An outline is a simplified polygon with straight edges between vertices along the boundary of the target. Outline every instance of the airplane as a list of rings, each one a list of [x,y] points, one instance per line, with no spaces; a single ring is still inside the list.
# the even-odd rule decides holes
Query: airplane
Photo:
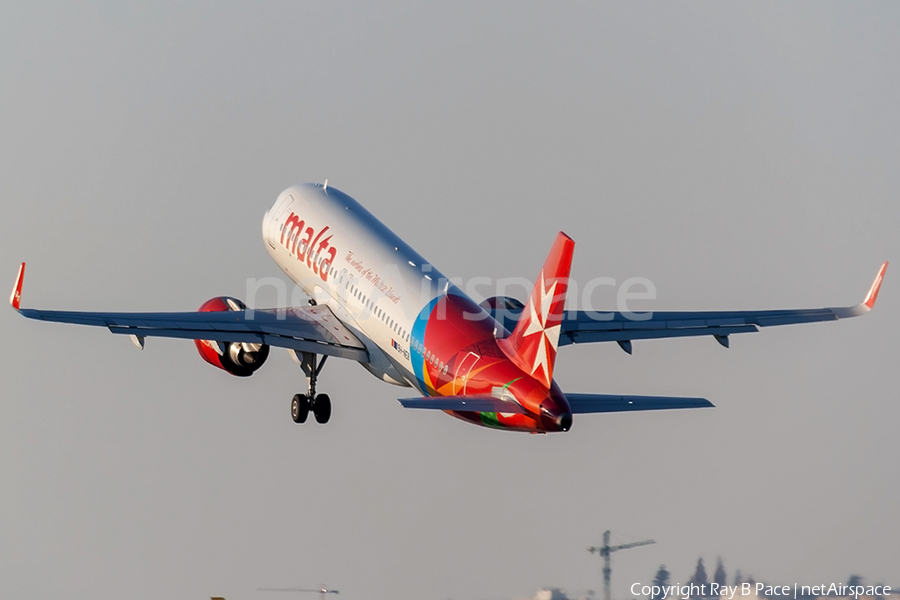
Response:
[[[126,334],[142,350],[147,336],[192,339],[204,361],[234,376],[249,377],[265,363],[271,347],[286,348],[305,373],[307,390],[290,399],[293,422],[304,423],[311,412],[318,423],[328,423],[333,410],[329,395],[317,393],[317,381],[329,356],[356,361],[381,381],[417,390],[422,396],[398,399],[404,408],[439,410],[470,423],[496,429],[534,433],[569,432],[575,414],[712,407],[708,399],[563,392],[552,376],[559,346],[598,342],[615,342],[630,355],[635,340],[709,335],[727,349],[730,335],[758,331],[759,327],[838,320],[867,314],[874,306],[888,263],[883,263],[865,299],[857,306],[814,309],[642,313],[639,320],[631,313],[564,310],[575,242],[564,233],[558,233],[527,302],[499,295],[478,304],[354,199],[325,182],[295,185],[282,192],[263,218],[262,235],[265,248],[282,271],[310,297],[308,305],[251,310],[239,299],[223,296],[210,299],[195,312],[141,313],[51,311],[20,307],[25,264],[21,264],[10,299],[10,306],[29,319],[106,327],[114,334]]]

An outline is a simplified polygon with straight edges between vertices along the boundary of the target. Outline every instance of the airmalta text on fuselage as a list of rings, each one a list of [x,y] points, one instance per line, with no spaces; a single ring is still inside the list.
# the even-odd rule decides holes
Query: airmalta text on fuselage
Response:
[[[281,232],[280,243],[301,262],[305,262],[307,266],[324,281],[328,280],[329,269],[336,258],[337,250],[328,243],[334,237],[330,234],[323,238],[330,228],[326,226],[317,232],[295,213],[291,212]]]

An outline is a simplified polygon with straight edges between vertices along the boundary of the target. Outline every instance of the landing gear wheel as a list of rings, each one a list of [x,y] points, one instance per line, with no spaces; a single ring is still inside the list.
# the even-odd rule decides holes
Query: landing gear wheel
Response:
[[[318,394],[315,398],[312,408],[316,421],[321,424],[325,424],[329,421],[332,411],[332,407],[330,399],[327,394]]]
[[[305,423],[308,417],[310,408],[307,396],[302,394],[295,394],[292,399],[291,406],[291,415],[294,422],[299,424],[301,423]]]
[[[307,394],[296,394],[292,401],[292,418],[297,423],[304,423],[307,419],[310,411],[312,411],[318,423],[325,424],[330,420],[332,409],[330,398],[326,394],[316,395],[316,388],[317,379],[329,355],[323,355],[319,361],[317,354],[310,352],[300,352],[292,350],[294,356],[306,376],[308,388]]]

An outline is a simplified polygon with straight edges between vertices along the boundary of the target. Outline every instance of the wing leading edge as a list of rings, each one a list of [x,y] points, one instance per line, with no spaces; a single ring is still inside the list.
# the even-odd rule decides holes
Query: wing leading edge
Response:
[[[24,317],[37,320],[104,327],[113,333],[130,335],[142,342],[145,337],[161,337],[218,341],[256,343],[365,362],[369,360],[365,345],[325,306],[213,312],[153,312],[139,313],[58,311],[21,308],[21,297],[25,263],[22,263],[9,303]]]

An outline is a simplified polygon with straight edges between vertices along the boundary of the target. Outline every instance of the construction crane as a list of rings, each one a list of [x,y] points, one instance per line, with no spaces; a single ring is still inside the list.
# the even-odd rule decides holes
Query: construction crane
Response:
[[[611,574],[610,555],[612,552],[655,543],[655,540],[646,540],[617,545],[615,546],[610,546],[610,540],[611,532],[608,530],[603,533],[603,545],[599,547],[592,547],[588,548],[589,552],[598,554],[603,558],[604,564],[603,568],[604,600],[611,600]]]
[[[320,600],[325,600],[326,594],[339,594],[338,590],[329,589],[324,586],[318,589],[314,588],[258,588],[258,591],[294,592],[299,593],[318,593],[320,596]]]

